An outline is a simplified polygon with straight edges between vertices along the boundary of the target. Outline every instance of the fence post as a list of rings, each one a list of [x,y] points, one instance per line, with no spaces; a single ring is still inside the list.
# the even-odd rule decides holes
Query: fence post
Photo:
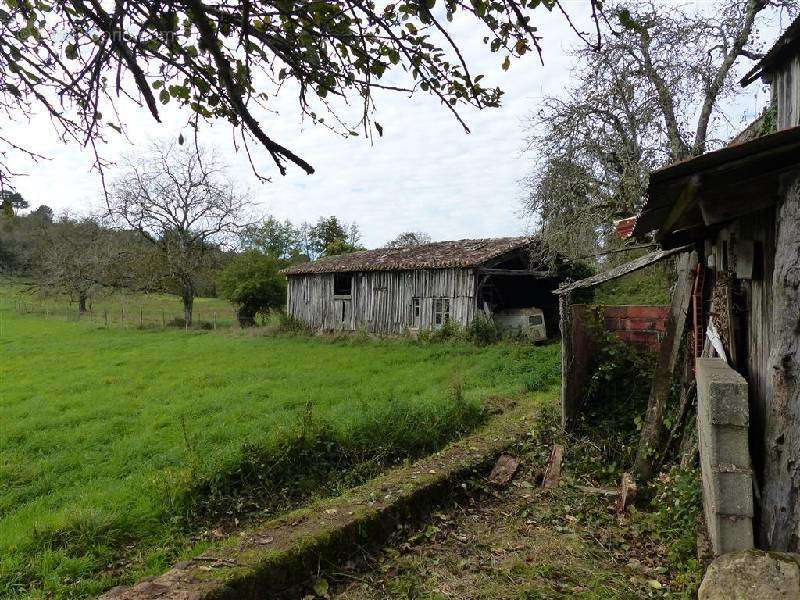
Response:
[[[217,326],[217,313],[215,310],[213,313],[213,328],[216,332]]]
[[[166,328],[165,315],[164,309],[161,310],[162,322],[162,329]]]
[[[104,317],[105,327],[108,328],[108,310],[106,309],[104,309]]]
[[[124,305],[122,305],[121,310],[121,326],[124,330],[125,316],[125,309]]]
[[[143,309],[140,305],[140,328],[143,328]]]

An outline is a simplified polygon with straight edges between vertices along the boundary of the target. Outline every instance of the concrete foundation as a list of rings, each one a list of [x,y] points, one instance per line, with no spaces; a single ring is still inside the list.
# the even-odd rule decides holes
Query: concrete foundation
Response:
[[[696,364],[698,403],[698,416],[697,420],[705,515],[714,554],[718,555],[753,548],[753,513],[752,472],[748,444],[748,392],[746,380],[727,365],[724,360],[716,358],[698,358]]]

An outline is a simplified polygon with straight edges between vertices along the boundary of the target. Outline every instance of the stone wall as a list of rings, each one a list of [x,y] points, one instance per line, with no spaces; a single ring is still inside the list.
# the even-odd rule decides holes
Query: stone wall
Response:
[[[697,420],[702,480],[704,512],[713,550],[716,555],[753,548],[753,512],[752,473],[748,443],[748,428],[749,418],[747,381],[720,358],[697,358],[696,371],[698,402],[698,413]]]

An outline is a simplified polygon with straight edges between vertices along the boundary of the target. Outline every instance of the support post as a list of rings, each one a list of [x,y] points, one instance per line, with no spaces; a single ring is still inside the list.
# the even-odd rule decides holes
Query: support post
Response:
[[[575,388],[575,381],[573,375],[572,364],[573,348],[572,339],[571,306],[572,294],[568,292],[559,296],[560,329],[562,338],[561,351],[562,379],[561,391],[562,427],[567,431],[573,424],[577,410],[577,396],[578,392]]]
[[[661,345],[655,374],[649,397],[647,410],[634,465],[634,471],[639,481],[648,481],[652,475],[654,459],[659,455],[665,432],[663,420],[681,344],[684,337],[685,327],[692,294],[694,277],[693,272],[698,260],[697,251],[681,254],[678,260],[678,277],[673,291],[670,312],[667,322],[665,335]]]

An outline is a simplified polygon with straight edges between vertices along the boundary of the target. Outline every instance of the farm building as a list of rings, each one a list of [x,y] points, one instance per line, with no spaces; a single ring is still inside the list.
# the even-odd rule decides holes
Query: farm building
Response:
[[[651,176],[646,204],[632,234],[640,239],[653,235],[664,251],[688,248],[695,255],[689,307],[698,395],[698,427],[706,517],[717,554],[754,546],[770,550],[800,552],[800,23],[797,19],[742,83],[747,84],[759,78],[772,85],[773,107],[760,127],[752,128],[727,147],[656,171]],[[778,131],[764,134],[771,121]]]
[[[413,247],[377,249],[330,257],[290,267],[284,271],[288,278],[287,311],[289,315],[317,330],[363,330],[374,333],[395,333],[435,329],[451,321],[463,326],[470,324],[481,311],[501,319],[514,315],[526,315],[526,309],[539,308],[542,312],[528,310],[530,325],[540,327],[542,318],[551,332],[557,331],[557,303],[552,292],[564,278],[532,263],[531,250],[536,240],[526,237],[490,239],[470,239],[432,243]]]

